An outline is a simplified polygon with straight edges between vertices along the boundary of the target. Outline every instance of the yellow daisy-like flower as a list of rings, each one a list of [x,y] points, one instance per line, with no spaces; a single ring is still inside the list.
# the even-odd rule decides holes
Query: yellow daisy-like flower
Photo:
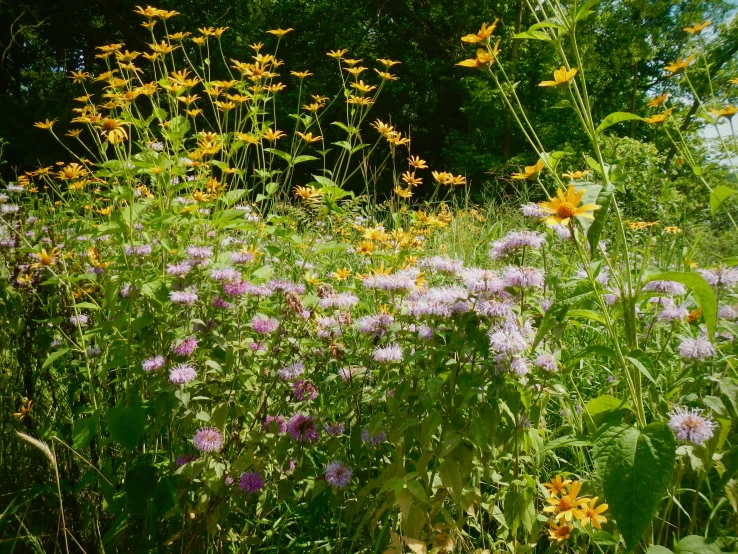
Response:
[[[297,134],[303,141],[307,143],[311,143],[319,141],[322,139],[322,136],[313,136],[312,132],[304,133],[304,134],[298,131],[294,134]]]
[[[658,125],[664,123],[669,115],[673,110],[675,108],[669,108],[663,112],[652,116],[643,118],[643,121],[652,125]]]
[[[668,234],[672,234],[674,235],[679,234],[682,232],[680,228],[675,226],[669,226],[664,228],[664,232]]]
[[[415,171],[411,172],[407,171],[402,174],[402,179],[407,185],[412,186],[418,186],[423,183],[423,179],[415,176]]]
[[[596,507],[596,503],[599,497],[594,497],[579,509],[574,509],[573,511],[574,515],[578,518],[583,528],[590,524],[596,529],[601,529],[601,524],[607,522],[607,518],[601,515],[604,512],[608,510],[608,504],[602,504]]]
[[[409,164],[413,167],[417,169],[426,169],[428,168],[427,163],[424,159],[423,161],[419,156],[411,156],[408,160]]]
[[[308,77],[313,75],[311,72],[307,71],[298,72],[296,71],[291,71],[291,75],[292,75],[300,79],[304,79]]]
[[[558,522],[565,520],[568,524],[574,516],[574,511],[589,502],[587,498],[578,498],[578,494],[582,486],[582,482],[577,481],[572,483],[568,493],[560,497],[551,497],[545,500],[551,505],[545,507],[542,511],[554,514],[553,519]]]
[[[339,50],[333,50],[329,51],[326,55],[333,58],[341,60],[348,51],[348,49],[341,49]]]
[[[549,80],[540,82],[539,86],[543,87],[547,87],[558,86],[565,84],[572,80],[578,72],[578,68],[572,68],[568,71],[565,66],[561,66],[561,69],[555,70],[553,74],[554,80],[552,81]]]
[[[563,481],[561,475],[558,475],[549,482],[542,484],[548,491],[550,495],[555,496],[566,491],[567,487],[571,485],[572,481],[567,479]]]
[[[568,539],[571,533],[574,529],[574,527],[570,525],[558,525],[552,520],[550,523],[551,528],[549,531],[549,540],[554,541],[561,542]]]
[[[652,108],[657,107],[664,103],[668,97],[669,93],[665,93],[657,96],[655,98],[648,102],[647,106]]]
[[[584,194],[585,190],[576,191],[574,185],[570,185],[565,193],[561,188],[557,191],[557,197],[550,201],[539,203],[540,209],[544,212],[550,214],[543,219],[547,225],[554,225],[556,224],[567,225],[572,217],[579,217],[593,220],[594,216],[590,213],[600,208],[597,204],[587,204],[579,206],[581,199]]]
[[[690,56],[683,60],[678,58],[675,62],[666,65],[665,68],[667,76],[672,76],[678,73],[682,70],[688,67],[694,60],[694,55],[690,55]]]
[[[572,180],[576,180],[581,179],[585,177],[592,172],[588,170],[572,171],[560,174],[563,177],[568,178]]]
[[[47,130],[51,130],[53,126],[57,121],[57,119],[56,119],[51,120],[47,119],[43,122],[36,122],[34,123],[34,127],[41,129]]]
[[[284,29],[278,28],[279,29],[272,30],[268,30],[267,33],[274,35],[281,38],[282,37],[293,30],[293,28]]]
[[[287,135],[280,130],[274,131],[270,128],[269,128],[264,132],[263,137],[267,139],[268,141],[273,142],[282,138]]]
[[[732,118],[738,111],[737,107],[729,105],[719,110],[710,110],[710,113],[717,118],[724,117],[728,119],[732,119]]]
[[[537,163],[532,166],[526,166],[523,172],[514,173],[511,175],[513,179],[525,180],[535,176],[539,173],[544,169],[544,165],[543,161],[539,159]]]
[[[410,186],[407,187],[407,189],[403,189],[401,186],[397,185],[394,190],[397,195],[402,198],[407,199],[411,198],[413,194]]]
[[[352,270],[345,268],[340,268],[332,272],[331,276],[337,280],[342,281],[346,279],[352,275]]]
[[[465,36],[461,38],[462,42],[473,43],[477,43],[485,41],[488,37],[492,35],[495,29],[499,19],[495,19],[495,20],[488,28],[484,22],[477,34],[470,34]]]
[[[683,30],[691,34],[699,34],[703,30],[711,25],[712,21],[710,20],[704,22],[696,24],[691,27],[685,27]]]

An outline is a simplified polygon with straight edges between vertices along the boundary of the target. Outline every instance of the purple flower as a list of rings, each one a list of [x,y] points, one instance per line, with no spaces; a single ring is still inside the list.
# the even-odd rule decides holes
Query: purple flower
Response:
[[[363,428],[361,435],[363,441],[373,447],[375,447],[380,444],[387,440],[387,435],[385,431],[380,431],[379,433],[370,436],[368,428]]]
[[[689,310],[688,310],[682,306],[677,306],[673,304],[671,305],[666,305],[659,314],[658,317],[659,320],[665,322],[671,322],[677,320],[681,320],[685,318],[689,315]]]
[[[166,274],[176,277],[182,277],[186,275],[190,272],[191,268],[189,264],[184,262],[177,264],[167,264]]]
[[[333,294],[319,300],[320,307],[324,309],[332,308],[347,309],[359,302],[359,298],[351,293],[346,292],[338,294]]]
[[[388,345],[376,347],[373,353],[373,359],[379,363],[400,363],[403,359],[403,352],[401,347],[396,344],[390,344]]]
[[[318,397],[318,392],[314,384],[309,381],[300,379],[294,382],[293,387],[293,393],[296,400],[301,401],[308,401],[313,400]]]
[[[481,300],[476,303],[475,309],[478,313],[486,317],[495,318],[508,318],[512,313],[512,307],[510,303],[502,301],[489,300]]]
[[[79,326],[84,326],[88,324],[89,319],[87,315],[85,314],[80,314],[77,316],[73,316],[69,317],[69,321],[72,325]]]
[[[352,474],[352,469],[336,461],[335,461],[327,465],[325,472],[325,481],[332,487],[339,489],[345,488],[350,482]]]
[[[87,348],[86,352],[89,357],[95,357],[99,356],[102,352],[101,349],[93,346]]]
[[[422,259],[418,261],[418,266],[434,269],[436,271],[446,273],[455,274],[461,271],[463,267],[463,263],[446,256],[432,256],[434,257]]]
[[[224,444],[223,436],[218,429],[210,427],[201,427],[196,433],[193,440],[195,447],[202,452],[213,452],[220,451]]]
[[[287,430],[294,440],[298,442],[303,442],[316,443],[318,440],[318,433],[315,422],[312,416],[300,413],[297,413],[290,418],[287,425]]]
[[[489,332],[489,342],[491,350],[499,354],[510,356],[516,355],[522,353],[528,346],[527,342],[520,329],[510,325],[504,325],[504,326],[492,328]]]
[[[688,441],[697,445],[701,445],[713,436],[713,431],[717,426],[711,418],[702,415],[702,410],[696,409],[689,410],[688,408],[676,406],[670,414],[669,426],[679,440]]]
[[[186,384],[194,380],[197,375],[195,368],[193,366],[186,364],[179,364],[170,369],[169,381],[174,384]]]
[[[182,466],[186,464],[197,460],[198,456],[190,453],[188,454],[181,455],[176,458],[175,463],[178,466]]]
[[[214,297],[211,303],[214,308],[219,309],[230,309],[231,305],[221,297]]]
[[[527,267],[523,268],[519,267],[511,266],[506,268],[503,276],[506,286],[523,288],[532,287],[541,287],[543,284],[543,276],[537,268]]]
[[[197,263],[201,263],[213,257],[213,252],[212,248],[208,247],[201,247],[191,246],[186,249],[187,255],[189,259]]]
[[[286,381],[293,380],[302,375],[305,369],[304,365],[300,362],[295,362],[278,370],[278,375],[281,379]]]
[[[434,330],[429,326],[425,324],[421,324],[417,329],[418,338],[422,340],[430,340],[433,338]]]
[[[738,319],[738,311],[734,308],[730,306],[721,306],[718,311],[718,317],[721,318],[732,321]]]
[[[550,214],[548,214],[543,211],[538,204],[530,202],[521,206],[521,210],[522,214],[526,217],[537,218],[543,218]]]
[[[223,291],[226,296],[231,297],[240,296],[252,290],[252,285],[247,281],[235,281],[231,282],[227,282],[222,284]]]
[[[258,472],[243,472],[239,479],[239,487],[244,493],[254,494],[258,493],[264,486],[264,480]]]
[[[537,249],[541,247],[545,241],[544,237],[540,233],[529,231],[523,231],[519,232],[511,232],[504,238],[495,242],[492,249],[489,251],[489,255],[494,261],[506,255],[512,254],[516,251],[523,248]]]
[[[224,282],[228,283],[233,282],[240,282],[242,277],[240,271],[233,268],[223,268],[221,269],[215,269],[211,271],[210,275],[212,279],[218,282]]]
[[[192,355],[196,349],[198,344],[197,340],[193,336],[189,336],[177,344],[172,343],[171,350],[175,355],[184,357]]]
[[[543,353],[538,355],[534,361],[534,363],[536,366],[549,372],[555,372],[558,370],[555,358],[550,354],[546,353]]]
[[[335,317],[321,317],[316,320],[317,328],[317,333],[318,337],[326,339],[334,339],[342,335],[342,329],[339,320]]]
[[[333,424],[325,424],[324,429],[327,434],[333,437],[339,436],[344,433],[345,427],[344,423],[335,423]]]
[[[713,356],[716,354],[716,350],[707,337],[702,336],[697,338],[684,338],[678,347],[680,355],[685,359],[690,360],[700,360],[700,361]]]
[[[619,299],[619,296],[615,294],[606,294],[602,296],[604,300],[607,305],[613,305],[617,303]]]
[[[164,357],[160,355],[157,355],[150,358],[146,359],[142,362],[142,369],[148,372],[155,371],[163,367],[165,363]]]
[[[571,230],[566,226],[560,224],[549,226],[557,235],[561,240],[569,240],[572,236]]]
[[[408,268],[388,275],[378,274],[370,275],[363,280],[363,287],[370,289],[377,289],[392,292],[409,291],[415,289],[416,285],[416,280],[420,272],[417,268]]]
[[[231,263],[238,264],[246,264],[251,263],[254,259],[254,255],[250,252],[232,252],[229,256]]]
[[[519,376],[525,376],[529,372],[529,368],[527,362],[522,358],[518,357],[514,357],[510,363],[510,371],[515,374]]]
[[[721,266],[720,267],[704,270],[698,270],[708,284],[718,287],[725,287],[735,285],[738,281],[738,268],[728,268]]]
[[[360,333],[373,335],[376,337],[382,337],[388,332],[394,320],[393,316],[388,314],[380,313],[378,314],[364,316],[357,321],[356,325],[357,329]]]
[[[125,245],[125,252],[126,256],[133,257],[144,257],[150,255],[152,251],[152,246],[148,245],[137,245],[131,246]]]
[[[194,292],[190,291],[172,291],[169,296],[171,303],[184,306],[192,306],[196,303],[198,299],[198,295]]]
[[[506,285],[496,272],[492,271],[475,268],[469,268],[461,271],[462,280],[469,291],[475,293],[486,293],[494,295],[499,295],[503,293]]]
[[[279,415],[272,416],[268,416],[265,418],[264,429],[266,431],[271,431],[271,424],[274,423],[276,424],[277,434],[284,434],[287,430],[287,424],[283,416]]]
[[[686,293],[685,287],[680,283],[668,280],[655,280],[647,283],[643,288],[644,291],[649,291],[672,294],[673,295],[682,295]]]
[[[267,334],[272,332],[276,330],[278,326],[278,322],[276,319],[270,318],[263,316],[255,316],[250,322],[254,332],[262,334]]]
[[[234,480],[232,476],[228,475],[224,478],[224,483],[228,486],[230,487],[231,486],[234,484]]]

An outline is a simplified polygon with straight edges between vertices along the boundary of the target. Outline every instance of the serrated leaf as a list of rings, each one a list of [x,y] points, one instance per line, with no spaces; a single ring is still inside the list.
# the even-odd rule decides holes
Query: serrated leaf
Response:
[[[642,117],[628,112],[613,112],[604,118],[601,122],[596,129],[596,133],[598,134],[602,132],[608,128],[616,124],[627,121],[638,120],[642,120]]]
[[[647,426],[641,431],[629,425],[619,425],[606,427],[595,440],[593,451],[593,460],[603,479],[605,499],[629,550],[635,547],[650,524],[671,481],[675,465],[676,438],[665,422],[655,422]]]
[[[714,334],[717,317],[717,303],[714,292],[701,275],[696,273],[674,272],[665,272],[650,276],[646,279],[646,283],[656,280],[669,280],[678,282],[692,289],[692,291],[698,304],[702,309],[702,313],[710,338]]]

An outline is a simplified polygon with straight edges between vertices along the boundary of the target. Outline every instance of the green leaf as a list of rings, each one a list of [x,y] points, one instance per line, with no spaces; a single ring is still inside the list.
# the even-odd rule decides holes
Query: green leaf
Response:
[[[461,502],[461,498],[463,490],[463,483],[458,465],[452,457],[447,457],[440,466],[439,471],[439,476],[443,484],[449,491],[454,501],[457,505]]]
[[[310,155],[300,155],[296,157],[292,160],[292,164],[295,165],[299,163],[305,162],[308,161],[317,160],[318,158],[314,156]]]
[[[674,554],[673,551],[665,547],[656,545],[657,546],[651,546],[646,552],[646,554]]]
[[[528,31],[515,34],[512,38],[517,39],[542,40],[543,41],[552,42],[552,40],[545,32],[541,31],[537,31]]]
[[[592,255],[596,252],[600,238],[605,226],[607,215],[612,198],[616,188],[610,184],[605,184],[598,193],[594,203],[601,207],[594,212],[594,221],[590,222],[587,232],[587,237]],[[579,221],[587,221],[581,219]]]
[[[641,361],[636,358],[628,356],[625,356],[625,359],[629,360],[645,377],[655,385],[657,384],[655,380],[649,371]]]
[[[325,187],[337,187],[337,184],[331,179],[327,177],[322,176],[312,175],[313,178],[320,184]]]
[[[602,132],[608,128],[618,123],[634,120],[642,120],[643,118],[635,114],[630,113],[626,112],[613,112],[603,119],[596,129],[596,133],[598,134]]]
[[[718,185],[712,189],[710,196],[710,207],[711,215],[714,217],[716,213],[724,201],[731,196],[738,193],[738,191],[725,185]]]
[[[507,525],[512,528],[513,532],[522,524],[528,532],[530,532],[536,520],[536,516],[534,504],[535,497],[527,491],[521,492],[511,490],[505,494],[503,512]]]
[[[545,152],[541,154],[541,158],[551,171],[555,171],[560,161],[569,152],[561,151],[555,151],[553,152]]]
[[[549,442],[540,450],[541,454],[543,452],[554,450],[558,448],[573,447],[581,447],[590,446],[590,442],[579,437],[568,435],[569,436],[560,437]]]
[[[351,244],[342,243],[334,241],[329,241],[321,243],[316,247],[315,252],[318,253],[330,252],[331,251],[345,250],[351,247]]]
[[[633,549],[649,526],[661,500],[671,481],[675,465],[676,439],[666,423],[656,422],[647,426],[641,431],[629,425],[619,425],[606,427],[595,440],[593,451],[594,462],[603,479],[604,485],[604,495],[629,551]]]
[[[675,554],[719,554],[722,552],[719,546],[712,540],[701,536],[693,535],[689,535],[679,541],[675,548]]]
[[[591,418],[595,426],[599,426],[608,415],[615,412],[630,409],[630,408],[625,401],[608,395],[603,395],[589,401],[585,406],[585,411]]]
[[[75,421],[74,423],[72,435],[73,439],[73,447],[76,449],[83,449],[88,447],[93,436],[97,433],[97,429],[99,422],[99,415],[94,415]]]
[[[597,4],[599,0],[588,0],[580,6],[574,19],[575,23],[587,18],[587,17],[596,12],[592,8]]]
[[[678,282],[685,285],[691,289],[699,305],[702,309],[702,313],[710,338],[714,334],[717,317],[717,302],[713,290],[707,283],[702,276],[696,273],[674,272],[666,272],[648,276],[646,283],[656,280],[669,280]]]
[[[277,149],[269,148],[264,148],[264,151],[272,154],[282,158],[286,160],[289,164],[292,160],[292,158],[290,154],[286,152]]]
[[[132,449],[136,447],[139,441],[145,432],[146,420],[146,414],[144,409],[139,406],[131,406],[127,407],[115,407],[108,410],[107,421],[108,430],[113,440],[117,441],[127,449]]]
[[[42,365],[41,369],[45,369],[50,365],[57,359],[69,352],[71,348],[64,348],[51,353],[46,359]]]

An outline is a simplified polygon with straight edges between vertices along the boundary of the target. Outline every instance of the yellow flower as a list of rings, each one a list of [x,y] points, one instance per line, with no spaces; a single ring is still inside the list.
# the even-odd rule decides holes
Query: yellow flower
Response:
[[[419,156],[411,156],[408,160],[409,164],[413,167],[417,169],[426,169],[428,168],[427,163],[424,159],[423,161]]]
[[[729,83],[736,85],[738,85],[738,78],[733,79],[729,80]]]
[[[204,193],[200,191],[196,191],[192,193],[192,198],[195,203],[198,203],[210,201],[211,195]]]
[[[363,80],[358,81],[360,82],[355,82],[350,84],[350,86],[354,88],[363,93],[367,93],[377,88],[376,86],[372,85],[368,85],[363,82]]]
[[[539,173],[544,169],[544,165],[543,161],[539,159],[535,165],[531,166],[526,166],[523,172],[517,173],[513,173],[512,176],[513,179],[522,179],[520,180],[528,179],[535,176]]]
[[[157,53],[162,54],[166,54],[170,53],[180,47],[178,46],[173,46],[165,42],[166,41],[162,41],[159,44],[155,43],[148,43],[149,48]]]
[[[49,130],[51,130],[54,124],[56,123],[57,119],[52,120],[46,119],[45,122],[36,122],[35,121],[34,126],[40,129]]]
[[[694,61],[694,57],[695,56],[691,55],[683,60],[678,58],[675,62],[666,65],[665,69],[668,73],[665,74],[668,76],[672,76],[678,73],[683,69],[687,68]]]
[[[556,496],[561,493],[565,492],[566,488],[571,485],[572,481],[570,480],[562,480],[561,476],[557,474],[557,476],[547,483],[543,483],[543,485],[548,491],[552,496]]]
[[[17,283],[21,285],[26,285],[31,282],[33,276],[32,273],[30,273],[23,275],[19,275],[16,280]],[[16,415],[18,414],[13,414]]]
[[[608,504],[602,504],[599,506],[595,507],[598,497],[594,497],[583,505],[582,509],[574,509],[573,511],[575,515],[579,520],[583,528],[590,524],[596,529],[601,529],[601,524],[607,522],[607,518],[601,515],[604,512],[608,509]]]
[[[352,67],[344,68],[344,69],[355,77],[357,77],[368,68],[361,66],[358,67]]]
[[[70,74],[71,74],[70,78],[77,84],[83,83],[83,82],[91,77],[90,73],[82,71],[71,71]]]
[[[542,81],[538,86],[544,87],[559,86],[567,83],[573,79],[578,72],[578,68],[573,68],[568,71],[564,65],[559,69],[554,71],[553,75],[554,79],[553,81]]]
[[[714,115],[716,118],[725,117],[731,119],[738,112],[738,108],[731,105],[729,105],[719,110],[710,110],[710,113]]]
[[[291,71],[291,75],[292,75],[299,78],[300,79],[304,79],[308,77],[313,75],[311,72],[307,71],[298,72],[294,71]]]
[[[348,104],[361,105],[370,105],[374,103],[372,99],[367,97],[357,96],[352,94],[347,101]]]
[[[315,197],[320,196],[320,191],[311,186],[301,187],[303,186],[297,186],[294,190],[295,195],[299,197],[304,200],[310,200]]]
[[[53,248],[50,252],[47,252],[46,249],[42,249],[39,253],[34,254],[39,261],[37,263],[31,264],[30,269],[37,269],[49,266],[55,264],[55,260],[57,248]]]
[[[654,125],[663,124],[667,118],[674,108],[673,107],[668,109],[661,113],[648,117],[643,118],[644,122]]]
[[[335,278],[337,280],[342,281],[346,279],[350,276],[352,275],[352,270],[351,270],[347,268],[344,268],[340,269],[336,269],[333,273],[332,271],[331,276]]]
[[[422,178],[415,176],[415,171],[411,172],[407,171],[402,174],[402,179],[407,185],[412,186],[417,186],[422,184],[423,182]]]
[[[453,175],[447,172],[441,172],[433,171],[432,174],[433,178],[440,184],[445,185],[450,185],[453,179]]]
[[[395,132],[394,127],[386,124],[381,121],[382,120],[377,119],[374,123],[371,124],[376,130],[386,137],[391,134]]]
[[[32,410],[33,405],[33,401],[26,398],[24,398],[21,408],[21,411],[12,415],[20,419],[21,419],[27,416]]]
[[[201,46],[205,43],[206,39],[206,37],[194,37],[190,40],[196,44],[200,46]]]
[[[367,255],[376,250],[376,246],[372,242],[368,241],[362,241],[355,249],[355,253],[362,255]]]
[[[691,27],[685,27],[683,30],[691,34],[698,34],[707,27],[711,25],[711,20],[709,20],[704,22],[696,24]]]
[[[386,68],[390,68],[395,65],[400,64],[402,63],[398,61],[394,61],[390,59],[377,59],[377,61],[384,65]]]
[[[265,131],[263,135],[268,141],[273,142],[282,138],[287,135],[279,130],[274,131],[269,127],[266,132]]]
[[[477,43],[485,41],[488,37],[492,35],[495,29],[499,19],[495,19],[495,20],[488,28],[484,22],[477,34],[470,34],[463,37],[460,39],[464,42],[471,43]]]
[[[110,118],[106,118],[99,124],[102,131],[102,135],[112,144],[117,144],[129,138],[124,126],[127,123]]]
[[[95,211],[101,215],[110,216],[114,208],[112,205],[105,208],[102,208]]]
[[[647,106],[650,107],[657,107],[664,103],[668,97],[669,93],[668,92],[663,94],[659,95],[650,101],[648,102]]]
[[[542,511],[554,514],[553,519],[558,522],[564,519],[567,523],[571,521],[574,515],[574,511],[589,501],[585,498],[578,498],[578,494],[582,486],[582,482],[577,481],[572,483],[571,487],[567,495],[560,497],[551,497],[545,500],[551,505],[545,507]]]
[[[588,170],[582,170],[584,171],[579,170],[581,171],[577,171],[562,173],[561,176],[567,178],[574,180],[577,180],[582,178],[590,174],[592,172]]]
[[[301,139],[307,143],[310,143],[320,141],[322,138],[322,136],[315,136],[310,132],[304,134],[298,131],[296,133]]]
[[[257,52],[259,52],[264,45],[262,44],[264,43],[258,42],[260,43],[256,43],[249,45],[250,48]]]
[[[403,138],[401,132],[397,132],[386,137],[388,142],[393,145],[396,146],[406,145],[410,143],[409,138]]]
[[[303,110],[311,112],[317,112],[317,110],[323,107],[321,104],[315,103],[310,103],[312,104],[307,104],[303,105]]]
[[[279,29],[272,30],[268,30],[267,33],[274,35],[281,38],[282,37],[293,30],[293,28],[284,29],[278,28]]]
[[[383,72],[375,68],[374,67],[374,71],[384,80],[398,80],[398,78],[388,72]]]
[[[85,176],[88,172],[84,167],[77,163],[75,162],[69,164],[62,169],[57,172],[56,174],[59,179],[66,180],[71,180],[80,178]]]
[[[664,228],[664,232],[668,234],[675,234],[673,235],[679,234],[682,232],[680,228],[675,226],[669,226]]]
[[[576,193],[574,185],[570,185],[565,193],[562,189],[557,190],[557,197],[550,201],[539,203],[541,210],[549,214],[544,220],[548,226],[556,224],[567,225],[572,217],[579,217],[593,220],[594,216],[590,212],[597,210],[601,207],[592,203],[578,206],[585,191],[584,188]]]
[[[400,185],[396,185],[394,189],[396,194],[400,197],[405,199],[409,199],[412,195],[412,191],[410,186],[409,185],[407,189],[403,189]]]
[[[341,50],[332,51],[334,50],[329,51],[326,55],[333,58],[341,60],[348,51],[348,49],[339,49]]]
[[[475,58],[461,61],[463,62],[458,62],[456,65],[464,67],[476,68],[481,66],[485,66],[493,62],[499,52],[499,39],[492,50],[486,50],[482,48],[477,49]]]
[[[551,528],[549,531],[549,540],[554,541],[561,542],[568,539],[571,533],[574,529],[574,527],[570,525],[558,525],[552,520],[550,523]]]

